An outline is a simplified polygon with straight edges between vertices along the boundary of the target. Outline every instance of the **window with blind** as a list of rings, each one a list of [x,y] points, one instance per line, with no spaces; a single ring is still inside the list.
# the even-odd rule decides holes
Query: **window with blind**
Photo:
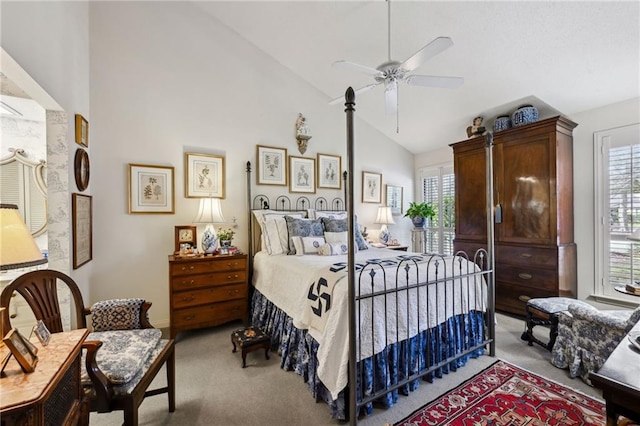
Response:
[[[600,178],[596,190],[597,212],[599,219],[597,224],[596,241],[596,257],[598,285],[595,293],[606,295],[615,295],[614,286],[623,286],[634,281],[640,281],[640,241],[629,240],[633,232],[640,230],[640,137],[640,125],[633,125],[595,133],[596,146],[597,172]]]
[[[453,242],[455,231],[455,184],[454,175],[452,166],[448,166],[422,170],[422,193],[423,201],[432,204],[437,213],[435,217],[427,222],[426,229],[425,251],[432,253],[453,254]]]

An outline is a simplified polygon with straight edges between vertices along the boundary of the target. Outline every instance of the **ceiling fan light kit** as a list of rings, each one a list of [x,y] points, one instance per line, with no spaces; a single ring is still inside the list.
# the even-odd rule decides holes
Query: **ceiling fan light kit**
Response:
[[[455,77],[420,75],[408,75],[414,70],[427,61],[453,45],[453,41],[447,37],[438,37],[429,43],[403,62],[391,60],[391,33],[390,0],[387,0],[388,18],[388,60],[375,68],[343,60],[334,62],[333,67],[358,72],[373,76],[375,81],[354,91],[356,95],[370,90],[379,85],[384,85],[385,91],[385,110],[388,115],[398,111],[398,81],[405,81],[408,85],[441,88],[458,88],[464,83],[464,79],[460,77]],[[329,104],[337,104],[345,100],[343,96],[330,101]]]

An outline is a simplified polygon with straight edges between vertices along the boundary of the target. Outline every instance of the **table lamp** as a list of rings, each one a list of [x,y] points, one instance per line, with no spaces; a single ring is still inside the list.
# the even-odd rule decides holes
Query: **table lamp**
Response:
[[[387,206],[380,206],[378,210],[376,219],[374,223],[378,224],[382,224],[379,237],[380,241],[386,245],[390,239],[390,234],[388,230],[387,224],[395,224],[392,215],[391,208]]]
[[[0,270],[8,270],[29,267],[43,264],[47,262],[22,218],[19,213],[17,205],[9,204],[0,204]]]
[[[216,198],[201,198],[198,213],[193,222],[206,224],[204,232],[203,232],[201,245],[203,252],[207,254],[213,254],[217,248],[218,242],[217,234],[213,225],[215,223],[224,223],[225,221],[221,209],[220,199]]]

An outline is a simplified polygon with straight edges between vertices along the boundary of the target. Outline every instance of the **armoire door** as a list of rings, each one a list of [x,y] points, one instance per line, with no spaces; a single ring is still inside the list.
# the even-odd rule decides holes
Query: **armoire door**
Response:
[[[455,196],[455,211],[456,241],[462,240],[482,242],[486,246],[487,217],[486,212],[486,162],[485,157],[484,138],[479,138],[471,144],[460,144],[454,147]]]

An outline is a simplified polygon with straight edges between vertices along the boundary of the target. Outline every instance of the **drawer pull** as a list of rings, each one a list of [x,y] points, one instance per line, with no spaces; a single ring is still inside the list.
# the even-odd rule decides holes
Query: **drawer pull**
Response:
[[[531,258],[532,256],[532,254],[528,253],[522,253],[521,252],[520,257],[525,258]]]
[[[195,282],[195,280],[191,280],[189,281],[182,281],[182,284],[185,285],[193,285]]]
[[[195,318],[195,315],[187,315],[189,316],[184,316],[183,319],[186,320],[191,320]]]
[[[531,274],[525,273],[520,273],[519,272],[518,277],[524,280],[530,280],[533,276]]]
[[[196,268],[192,265],[188,267],[184,266],[182,266],[181,270],[184,271],[188,270],[192,271]]]
[[[181,299],[184,302],[189,302],[194,300],[195,298],[195,296],[186,296]]]
[[[235,290],[230,290],[228,291],[228,295],[231,295],[238,294],[239,291],[237,289]]]
[[[237,273],[236,275],[232,276],[232,275],[227,276],[227,278],[228,280],[237,279],[238,277]]]

